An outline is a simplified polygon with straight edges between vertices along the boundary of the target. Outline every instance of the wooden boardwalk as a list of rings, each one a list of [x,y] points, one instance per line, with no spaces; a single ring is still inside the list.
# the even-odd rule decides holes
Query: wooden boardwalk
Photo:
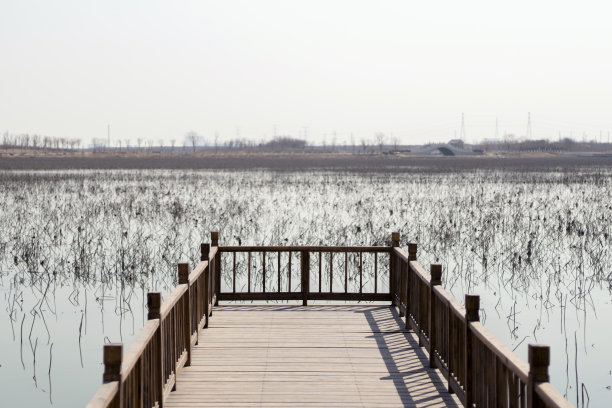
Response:
[[[417,244],[408,244],[408,254],[399,247],[400,233],[392,233],[389,246],[218,246],[218,232],[211,232],[211,244],[202,243],[200,261],[192,272],[188,263],[177,264],[179,285],[163,300],[160,292],[147,293],[148,321],[124,353],[123,344],[105,344],[103,352],[104,371],[101,386],[89,402],[87,408],[119,408],[300,406],[327,407],[381,406],[436,407],[448,406],[520,408],[552,407],[563,408],[572,406],[549,382],[550,348],[544,345],[528,344],[529,364],[523,361],[480,324],[480,298],[476,295],[465,295],[465,308],[442,286],[442,265],[430,265],[429,274],[417,261]],[[354,305],[312,304],[313,301],[363,302]],[[258,304],[253,302],[300,301],[301,306],[278,303]],[[223,304],[228,301],[247,301],[243,304]]]
[[[249,407],[262,406],[354,407],[376,406],[387,407],[405,406],[412,407],[429,407],[460,406],[459,400],[447,391],[446,383],[437,370],[430,369],[428,356],[411,332],[404,329],[405,325],[395,309],[388,306],[339,305],[310,305],[306,307],[289,305],[221,305],[215,309],[208,328],[200,332],[199,344],[192,349],[191,366],[185,367],[179,373],[175,389],[164,403],[164,407]]]

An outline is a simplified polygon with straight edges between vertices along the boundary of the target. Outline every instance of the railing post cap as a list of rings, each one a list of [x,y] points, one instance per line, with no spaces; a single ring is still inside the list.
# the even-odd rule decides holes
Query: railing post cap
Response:
[[[212,232],[211,233],[211,246],[215,247],[218,246],[219,233],[218,231],[214,231]]]
[[[528,359],[530,365],[543,366],[548,366],[550,363],[550,347],[546,345],[538,344],[528,344]]]
[[[416,261],[417,259],[417,253],[418,247],[417,243],[410,243],[408,244],[409,260],[412,261]]]
[[[104,345],[103,349],[104,363],[106,363],[109,361],[120,361],[122,358],[123,343],[109,343]]]
[[[147,295],[147,306],[152,306],[161,305],[161,292],[148,292]]]
[[[182,262],[184,263],[178,263],[177,270],[178,268],[178,276],[179,284],[187,284],[189,281],[190,265],[191,264],[187,263]]]
[[[395,247],[399,247],[400,235],[400,233],[398,232],[392,232],[391,237],[391,246]]]
[[[466,321],[479,321],[480,297],[477,295],[465,294]]]
[[[148,320],[160,318],[161,298],[161,292],[147,292],[147,296]]]
[[[433,285],[440,285],[442,284],[441,280],[442,272],[442,265],[440,264],[431,264],[430,267],[431,282],[429,282]]]
[[[210,243],[202,243],[200,247],[201,252],[201,256],[200,260],[203,261],[208,260],[210,251]]]

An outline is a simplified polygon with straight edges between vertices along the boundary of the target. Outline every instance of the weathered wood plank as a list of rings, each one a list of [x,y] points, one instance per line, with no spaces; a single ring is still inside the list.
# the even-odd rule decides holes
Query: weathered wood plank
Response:
[[[436,370],[428,368],[428,357],[412,333],[408,332],[394,309],[377,305],[313,305],[306,307],[291,305],[249,305],[221,305],[207,328],[199,333],[199,344],[192,349],[191,366],[183,368],[177,378],[177,391],[171,392],[165,403],[166,407],[217,406],[323,406],[328,407],[361,406],[441,406],[460,406],[456,395],[447,393],[445,380]]]

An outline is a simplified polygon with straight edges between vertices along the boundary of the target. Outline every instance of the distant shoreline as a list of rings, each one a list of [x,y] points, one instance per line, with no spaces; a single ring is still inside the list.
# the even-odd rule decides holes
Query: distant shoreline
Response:
[[[319,153],[310,154],[288,153],[246,154],[209,153],[192,155],[186,154],[169,155],[141,154],[136,155],[88,154],[71,153],[64,155],[46,155],[12,156],[0,155],[0,170],[51,170],[74,169],[183,169],[244,170],[302,171],[327,170],[358,172],[443,172],[480,170],[537,171],[567,171],[582,167],[612,167],[612,155],[552,155],[542,154],[459,156],[451,157],[400,155],[368,155],[332,153],[327,154]]]

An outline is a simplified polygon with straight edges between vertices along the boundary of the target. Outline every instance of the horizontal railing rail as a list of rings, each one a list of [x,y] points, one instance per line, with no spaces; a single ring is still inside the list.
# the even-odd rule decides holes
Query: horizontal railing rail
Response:
[[[478,296],[466,294],[464,307],[442,287],[442,265],[431,265],[428,273],[417,261],[417,244],[409,244],[407,253],[399,248],[400,234],[393,232],[389,246],[218,246],[218,232],[212,232],[210,244],[202,244],[200,261],[192,271],[187,263],[178,264],[178,285],[162,303],[160,293],[147,293],[148,320],[123,356],[122,344],[105,344],[104,349],[104,366],[103,383],[88,404],[89,408],[162,407],[169,393],[176,388],[176,378],[182,368],[191,364],[191,348],[198,344],[201,330],[206,328],[214,307],[221,300],[301,300],[305,306],[309,300],[350,301],[387,301],[397,308],[408,329],[414,331],[420,345],[428,350],[430,367],[438,368],[446,380],[448,391],[455,394],[465,407],[571,407],[570,403],[550,385],[548,371],[550,352],[547,346],[529,344],[529,365],[520,359],[481,325],[479,315],[480,302]]]

